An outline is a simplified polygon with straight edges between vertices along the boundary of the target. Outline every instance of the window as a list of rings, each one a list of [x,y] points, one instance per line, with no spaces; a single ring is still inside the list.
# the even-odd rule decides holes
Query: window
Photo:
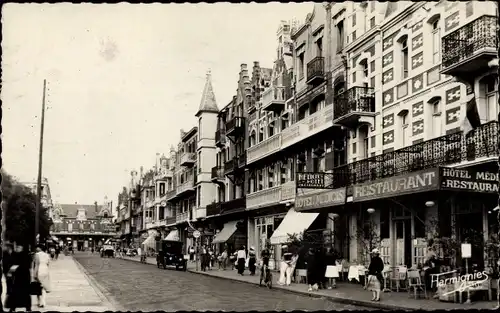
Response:
[[[375,77],[372,77],[370,81],[370,86],[371,88],[375,88],[376,87],[375,84]]]
[[[375,27],[375,17],[372,17],[370,20],[370,29],[374,27]]]
[[[485,87],[486,95],[486,99],[487,117],[488,121],[496,120],[497,116],[498,106],[498,98],[497,87],[498,85],[494,74],[483,79]]]
[[[274,187],[274,164],[268,167],[268,188],[270,188]]]
[[[317,57],[321,57],[322,55],[322,38],[319,38],[316,42],[316,55]]]
[[[441,40],[440,35],[440,30],[437,26],[438,21],[436,21],[433,25],[432,40],[433,48],[432,46],[433,56],[432,61],[433,59],[433,64],[436,64],[440,62],[440,47],[441,49],[440,40]]]
[[[356,14],[355,12],[352,16],[352,27],[355,27],[356,25]]]
[[[407,38],[405,38],[401,43],[401,50],[402,70],[402,79],[404,79],[408,77],[408,53]]]
[[[202,161],[201,156],[202,156],[201,152],[202,151],[198,152],[198,173],[201,173],[202,171]]]
[[[355,83],[356,81],[356,72],[352,73],[352,83]]]
[[[367,78],[369,74],[368,64],[366,60],[362,63],[363,69],[364,77]]]
[[[259,142],[262,142],[264,139],[264,129],[262,128],[260,128],[259,133]]]
[[[439,98],[434,98],[429,101],[429,105],[431,106],[432,118],[432,126],[431,124],[432,129],[431,130],[432,138],[441,136],[442,131],[441,110],[441,99]]]
[[[68,223],[68,232],[72,232],[73,224],[72,223]]]
[[[343,21],[340,21],[337,25],[337,52],[341,51],[344,47],[344,36],[345,36],[344,32]]]
[[[299,80],[303,79],[304,77],[304,53],[300,53],[302,54],[299,54],[298,62],[299,62],[298,66],[299,74]]]
[[[352,36],[352,41],[355,41],[357,37],[356,36],[356,31],[353,31]]]

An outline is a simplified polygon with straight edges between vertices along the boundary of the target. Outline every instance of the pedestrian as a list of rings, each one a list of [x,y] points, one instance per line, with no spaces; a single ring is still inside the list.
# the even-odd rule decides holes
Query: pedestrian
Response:
[[[209,248],[208,252],[208,256],[209,262],[208,266],[210,270],[213,268],[214,264],[214,253],[212,248]]]
[[[238,274],[242,275],[243,277],[245,268],[246,256],[245,248],[243,245],[237,252],[237,264]]]
[[[51,292],[50,286],[49,263],[49,256],[43,250],[43,246],[38,246],[35,253],[33,271],[33,276],[34,280],[40,283],[41,287],[40,293],[37,295],[38,303],[38,307],[43,308],[45,305],[45,294]]]
[[[372,255],[371,261],[368,270],[368,282],[365,288],[373,292],[373,296],[372,301],[380,301],[381,287],[383,279],[382,273],[384,268],[383,260],[379,256],[379,249],[373,249],[371,253]]]
[[[60,247],[58,244],[55,249],[55,259],[57,260],[60,253]]]
[[[313,248],[310,248],[305,258],[306,268],[307,273],[308,291],[310,292],[314,290],[318,290],[318,265],[317,252],[316,250],[315,252]]]
[[[51,260],[52,259],[56,258],[55,257],[55,249],[52,245],[49,250]]]
[[[196,261],[194,259],[195,254],[195,250],[193,246],[189,247],[189,249],[190,261],[192,262]]]
[[[13,264],[13,253],[14,253],[13,249],[13,245],[9,242],[7,242],[4,248],[2,260],[3,272],[4,277],[5,275],[6,285],[6,294],[8,295],[12,293],[13,280],[12,276],[8,275],[10,269]]]
[[[336,288],[336,278],[340,277],[339,276],[339,272],[338,269],[336,265],[336,255],[331,247],[329,247],[325,256],[325,262],[327,267],[324,275],[328,280],[328,289]]]
[[[289,286],[291,283],[291,279],[297,258],[288,250],[288,246],[283,244],[282,249],[282,257],[283,259],[280,266],[280,278],[278,282],[281,285],[285,285]]]
[[[317,250],[317,261],[318,265],[317,270],[317,278],[319,289],[326,289],[327,281],[327,279],[325,275],[327,267],[326,258],[326,253],[324,247],[319,247]]]
[[[227,265],[228,257],[228,252],[227,248],[225,248],[221,255],[221,261],[219,265],[219,268],[221,268],[221,266],[223,270],[225,270]]]
[[[256,257],[255,248],[252,246],[249,251],[249,266],[250,275],[255,275],[256,267]]]
[[[31,275],[30,271],[31,265],[31,257],[21,244],[17,244],[15,247],[15,251],[12,255],[11,265],[6,276],[12,279],[12,284],[10,292],[6,295],[5,307],[12,312],[16,310],[16,308],[25,308],[27,311],[31,311]]]

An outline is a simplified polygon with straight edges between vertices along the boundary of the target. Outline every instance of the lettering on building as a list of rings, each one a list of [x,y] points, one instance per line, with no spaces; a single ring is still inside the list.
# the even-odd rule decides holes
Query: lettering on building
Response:
[[[295,202],[295,208],[298,210],[305,210],[345,204],[346,198],[346,188],[338,188],[340,189],[331,190],[323,192],[310,195],[297,196]]]
[[[364,201],[379,198],[392,197],[392,196],[425,191],[436,189],[438,188],[438,173],[437,169],[430,170],[412,173],[407,175],[383,179],[377,182],[370,183],[359,185],[353,187],[353,202],[358,201]]]
[[[485,171],[477,171],[473,169],[463,169],[445,168],[441,168],[441,189],[446,190],[458,190],[485,193],[498,193],[499,190],[498,185],[499,174],[497,173]]]

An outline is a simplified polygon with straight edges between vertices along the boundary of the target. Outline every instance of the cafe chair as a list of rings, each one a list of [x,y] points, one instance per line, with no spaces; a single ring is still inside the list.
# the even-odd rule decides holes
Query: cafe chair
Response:
[[[409,297],[411,297],[412,289],[414,294],[414,298],[417,299],[419,295],[423,294],[426,300],[427,298],[426,287],[424,283],[422,283],[421,276],[419,270],[413,270],[409,269],[407,273],[408,281],[408,285],[407,290],[408,288]]]

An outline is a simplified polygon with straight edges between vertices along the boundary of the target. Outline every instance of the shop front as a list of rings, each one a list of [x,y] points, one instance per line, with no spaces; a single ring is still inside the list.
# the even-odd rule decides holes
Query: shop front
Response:
[[[246,219],[239,219],[225,222],[221,228],[217,227],[212,243],[215,247],[215,253],[220,253],[226,249],[229,254],[235,253],[240,247],[245,246],[248,250],[247,243],[247,232]]]

